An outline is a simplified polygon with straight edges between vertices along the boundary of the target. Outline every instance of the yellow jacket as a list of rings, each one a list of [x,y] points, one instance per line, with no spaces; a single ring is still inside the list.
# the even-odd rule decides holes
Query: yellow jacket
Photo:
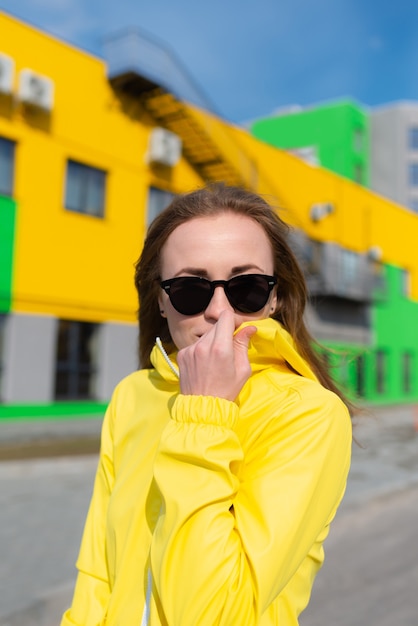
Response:
[[[323,561],[323,543],[345,489],[351,453],[351,424],[347,409],[339,398],[319,384],[306,362],[298,354],[288,333],[276,322],[270,319],[255,322],[258,330],[251,340],[249,355],[253,373],[235,403],[220,398],[180,395],[178,379],[155,346],[151,357],[155,369],[135,371],[117,386],[104,420],[99,465],[77,565],[79,571],[72,606],[65,614],[61,626],[163,626],[297,626],[299,614],[307,605],[315,576]]]

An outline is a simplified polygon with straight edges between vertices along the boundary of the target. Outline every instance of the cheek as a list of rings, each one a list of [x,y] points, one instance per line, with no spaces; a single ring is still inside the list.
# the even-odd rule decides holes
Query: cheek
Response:
[[[166,318],[171,337],[177,349],[181,349],[192,343],[192,334],[193,318],[189,318],[182,315],[176,311],[169,301],[163,302],[165,308],[163,317]]]
[[[190,324],[184,323],[183,321],[181,322],[168,319],[168,324],[170,332],[173,342],[178,350],[182,349],[190,345],[194,342],[193,335],[190,328]]]

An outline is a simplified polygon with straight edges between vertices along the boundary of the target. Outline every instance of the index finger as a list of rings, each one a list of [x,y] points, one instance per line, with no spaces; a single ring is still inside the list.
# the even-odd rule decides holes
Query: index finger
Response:
[[[214,327],[215,334],[214,339],[216,341],[232,341],[235,330],[235,323],[234,314],[232,311],[224,310],[220,314],[218,319]]]

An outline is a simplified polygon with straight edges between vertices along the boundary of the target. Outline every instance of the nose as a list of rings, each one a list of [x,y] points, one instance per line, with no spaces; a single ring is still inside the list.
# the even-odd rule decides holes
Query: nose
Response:
[[[227,297],[224,289],[222,285],[217,285],[214,290],[214,293],[204,313],[205,317],[209,320],[217,321],[221,313],[225,310],[229,310],[234,312],[234,309],[230,303]]]

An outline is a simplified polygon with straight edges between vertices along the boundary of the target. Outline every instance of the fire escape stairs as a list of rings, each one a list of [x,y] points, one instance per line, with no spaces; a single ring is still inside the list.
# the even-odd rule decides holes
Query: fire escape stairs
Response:
[[[258,174],[255,164],[237,142],[235,138],[222,123],[217,116],[205,115],[204,111],[212,111],[213,107],[194,82],[174,53],[163,44],[135,27],[106,37],[104,44],[104,51],[108,66],[108,78],[114,90],[129,97],[141,105],[158,125],[178,135],[182,141],[182,151],[185,158],[206,182],[223,181],[228,184],[256,190]]]
[[[209,182],[222,181],[230,185],[242,186],[250,189],[255,187],[255,168],[246,156],[235,143],[232,138],[225,133],[222,138],[222,145],[218,144],[190,108],[172,94],[159,87],[152,90],[143,92],[141,96],[142,105],[158,125],[170,130],[182,139],[183,155],[204,180]],[[225,145],[228,150],[238,153],[240,164],[235,162],[224,152]]]
[[[142,99],[143,105],[157,123],[181,137],[183,145],[183,155],[196,170],[205,181],[216,181],[223,180],[229,184],[249,186],[235,166],[230,163],[205,129],[191,113],[183,103],[170,93],[159,88],[143,94]]]

